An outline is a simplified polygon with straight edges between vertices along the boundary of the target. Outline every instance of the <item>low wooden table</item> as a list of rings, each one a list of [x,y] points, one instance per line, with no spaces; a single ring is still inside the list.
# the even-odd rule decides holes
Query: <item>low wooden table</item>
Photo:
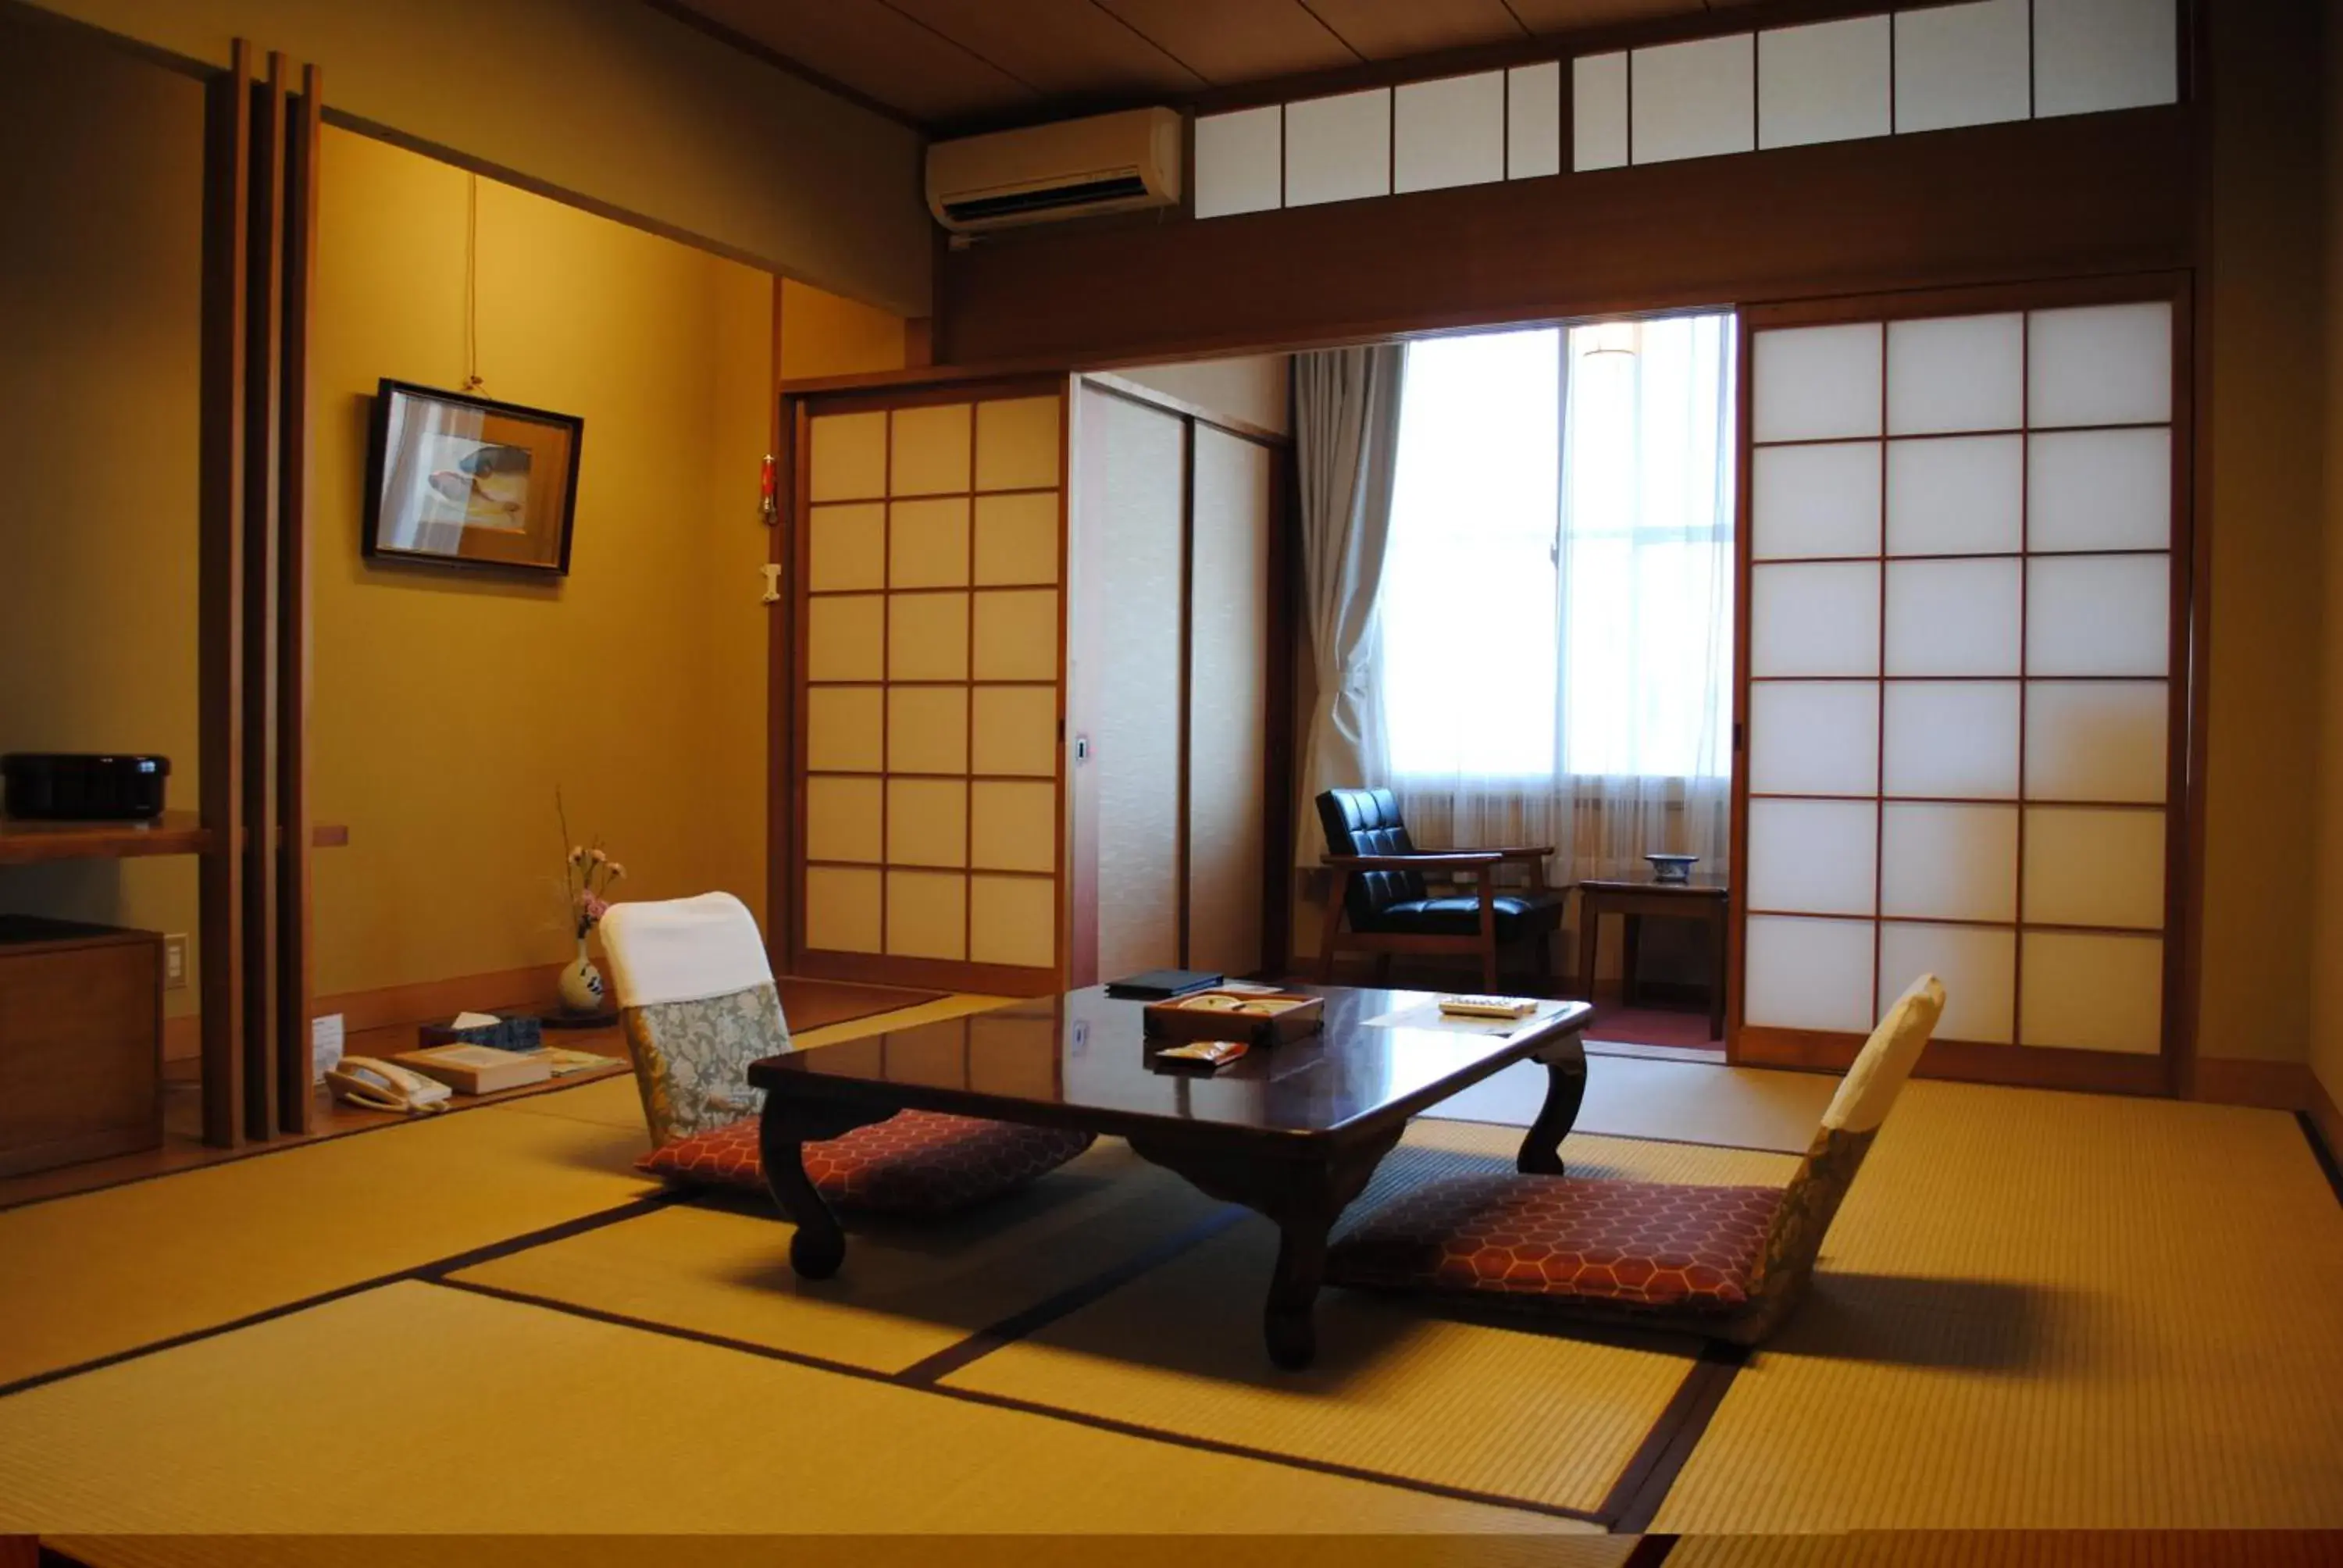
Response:
[[[1582,881],[1577,979],[1591,1003],[1594,992],[1600,920],[1605,914],[1619,914],[1624,922],[1621,1000],[1629,1006],[1634,1004],[1642,920],[1650,916],[1691,920],[1707,924],[1711,931],[1712,967],[1708,990],[1710,1038],[1722,1038],[1725,1028],[1726,950],[1728,889],[1720,879],[1695,877],[1687,882],[1661,882],[1652,879]]]
[[[1326,1007],[1322,1034],[1254,1052],[1212,1077],[1160,1071],[1147,1063],[1140,1002],[1109,998],[1098,988],[754,1062],[749,1079],[767,1093],[761,1124],[762,1166],[775,1199],[796,1224],[789,1260],[801,1278],[828,1278],[842,1265],[847,1238],[804,1171],[801,1148],[911,1108],[1123,1137],[1141,1157],[1174,1171],[1211,1196],[1253,1209],[1279,1225],[1282,1240],[1263,1314],[1269,1353],[1281,1367],[1305,1367],[1315,1354],[1312,1312],[1332,1228],[1416,1114],[1520,1060],[1538,1060],[1548,1069],[1547,1096],[1516,1157],[1520,1171],[1560,1174],[1559,1146],[1577,1117],[1587,1070],[1580,1035],[1593,1010],[1582,1002],[1562,1002],[1503,1036],[1433,1024],[1399,1026],[1375,1021],[1433,1006],[1435,993],[1323,987]]]

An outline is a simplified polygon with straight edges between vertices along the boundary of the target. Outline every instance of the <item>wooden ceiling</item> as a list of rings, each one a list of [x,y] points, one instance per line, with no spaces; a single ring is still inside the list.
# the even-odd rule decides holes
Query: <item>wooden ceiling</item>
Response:
[[[1518,45],[1549,35],[1726,8],[1732,0],[651,0],[745,46],[778,56],[874,106],[931,130],[970,129],[1139,102],[1180,102],[1246,83],[1356,68],[1414,56],[1495,45]]]

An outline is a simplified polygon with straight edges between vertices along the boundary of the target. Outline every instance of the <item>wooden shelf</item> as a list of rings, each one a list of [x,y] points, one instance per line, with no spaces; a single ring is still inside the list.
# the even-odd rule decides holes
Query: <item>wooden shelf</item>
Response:
[[[197,812],[172,809],[155,821],[60,821],[0,819],[0,866],[77,859],[120,859],[147,856],[199,853],[212,848],[213,835],[202,826]]]
[[[80,859],[116,859],[206,852],[213,847],[216,836],[202,827],[198,812],[172,809],[155,821],[54,821],[0,818],[0,866]],[[349,843],[349,829],[344,824],[313,824],[311,837],[313,849],[343,848]]]

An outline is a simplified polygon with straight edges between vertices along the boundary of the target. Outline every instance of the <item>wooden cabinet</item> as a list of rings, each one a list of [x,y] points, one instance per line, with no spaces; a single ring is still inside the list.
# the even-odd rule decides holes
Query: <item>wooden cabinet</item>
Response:
[[[159,1146],[161,1139],[162,938],[153,933],[22,916],[0,916],[0,1177]]]

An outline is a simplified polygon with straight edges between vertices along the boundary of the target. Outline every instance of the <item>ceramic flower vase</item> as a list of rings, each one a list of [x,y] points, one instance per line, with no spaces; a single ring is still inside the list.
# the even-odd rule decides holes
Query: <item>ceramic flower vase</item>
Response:
[[[589,1015],[599,1014],[606,1010],[604,979],[588,954],[583,936],[578,939],[576,958],[561,971],[558,985],[558,995],[563,1010],[572,1014]]]

